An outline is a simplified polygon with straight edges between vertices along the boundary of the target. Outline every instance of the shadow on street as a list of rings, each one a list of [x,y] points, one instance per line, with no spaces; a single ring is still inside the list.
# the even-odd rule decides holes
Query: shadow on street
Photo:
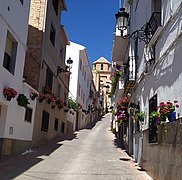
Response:
[[[0,179],[3,180],[7,180],[12,179],[16,177],[24,172],[33,166],[39,163],[44,160],[43,156],[48,156],[52,153],[57,149],[63,145],[61,142],[65,140],[69,140],[70,141],[77,137],[77,134],[75,133],[73,134],[67,134],[60,137],[56,138],[50,142],[40,147],[33,149],[33,151],[32,153],[28,153],[24,155],[18,155],[4,162],[1,162],[0,165]]]

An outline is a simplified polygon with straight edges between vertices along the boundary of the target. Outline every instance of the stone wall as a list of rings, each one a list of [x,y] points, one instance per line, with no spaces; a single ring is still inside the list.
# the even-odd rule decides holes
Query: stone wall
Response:
[[[9,139],[5,138],[0,138],[0,150],[1,148],[0,157],[0,162],[3,161],[4,161],[14,156],[22,153],[26,151],[27,150],[31,149],[31,143],[33,142],[24,140]]]
[[[149,132],[150,131],[146,130],[143,132],[143,147],[142,162],[142,166],[152,178],[159,180],[178,180],[182,179],[182,120],[177,120],[179,121],[167,123],[159,126],[158,127],[158,142],[156,143],[149,143]]]

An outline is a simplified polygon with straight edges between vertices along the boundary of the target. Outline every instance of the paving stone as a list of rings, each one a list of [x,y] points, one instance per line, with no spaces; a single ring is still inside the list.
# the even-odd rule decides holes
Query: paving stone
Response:
[[[107,114],[102,120],[97,122],[93,128],[83,129],[76,133],[76,138],[71,139],[64,137],[68,140],[61,140],[48,145],[43,148],[37,149],[30,155],[26,155],[22,158],[12,160],[7,163],[0,165],[0,169],[3,168],[3,171],[0,170],[1,180],[11,179],[20,180],[35,180],[39,179],[48,180],[147,180],[152,179],[143,171],[138,171],[136,166],[134,162],[130,160],[132,158],[127,155],[125,151],[115,145],[114,141],[115,137],[109,130],[110,121],[111,115]],[[122,160],[122,158],[128,158],[128,160]]]

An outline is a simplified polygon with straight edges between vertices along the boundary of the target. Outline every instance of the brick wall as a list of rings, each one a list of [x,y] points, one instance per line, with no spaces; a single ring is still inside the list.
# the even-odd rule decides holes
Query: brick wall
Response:
[[[24,74],[25,81],[33,87],[38,90],[39,78],[39,73],[41,66],[41,53],[43,33],[44,28],[45,8],[45,0],[32,0],[31,3],[30,7],[29,24],[28,32],[27,45],[26,57],[25,61]]]

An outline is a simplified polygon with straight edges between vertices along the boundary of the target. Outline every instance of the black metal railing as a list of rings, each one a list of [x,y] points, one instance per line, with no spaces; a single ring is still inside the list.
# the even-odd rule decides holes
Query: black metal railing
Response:
[[[161,26],[161,12],[153,12],[151,16],[149,21],[147,23],[145,27],[144,32],[148,40],[150,41],[152,37],[156,31],[159,26]]]

